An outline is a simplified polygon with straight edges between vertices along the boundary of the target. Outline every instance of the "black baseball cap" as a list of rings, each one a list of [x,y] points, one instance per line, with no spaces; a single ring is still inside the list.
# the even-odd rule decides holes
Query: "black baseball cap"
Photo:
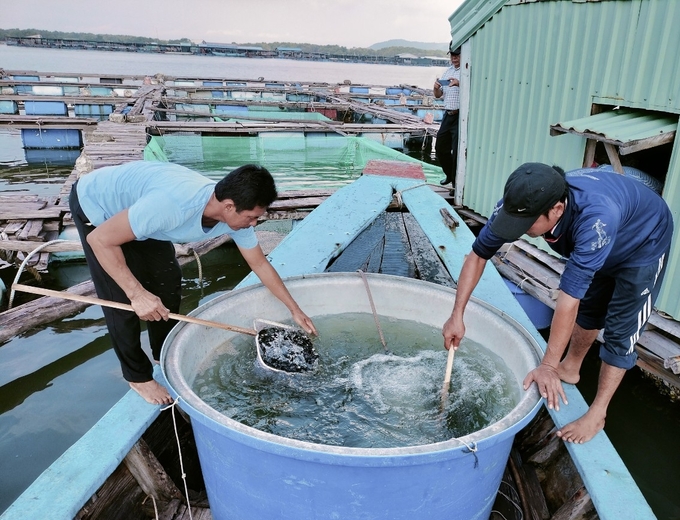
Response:
[[[516,169],[509,177],[505,185],[503,200],[503,204],[496,217],[491,224],[491,231],[496,235],[507,240],[516,240],[528,231],[541,215],[563,198],[568,186],[562,171],[542,163],[525,163]]]
[[[460,55],[461,51],[461,50],[460,46],[454,49],[452,47],[453,41],[451,41],[449,45],[449,47],[448,54],[455,55]]]

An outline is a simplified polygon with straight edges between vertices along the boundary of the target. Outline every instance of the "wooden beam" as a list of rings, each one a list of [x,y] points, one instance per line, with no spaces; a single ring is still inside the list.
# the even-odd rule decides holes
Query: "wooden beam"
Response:
[[[622,167],[621,161],[615,146],[608,142],[604,142],[604,146],[611,164],[614,170],[615,171],[620,174],[624,174],[623,165]]]
[[[0,250],[29,252],[32,251],[38,247],[42,242],[23,240],[0,240]],[[55,252],[61,252],[82,251],[82,244],[78,241],[65,241],[52,244],[41,249],[41,251],[50,253]]]
[[[584,156],[583,167],[590,167],[594,162],[595,155],[597,143],[597,140],[593,139],[588,139],[586,143],[585,154]]]
[[[124,463],[139,484],[142,489],[148,496],[152,496],[155,500],[164,502],[169,501],[174,498],[178,499],[182,499],[182,494],[167,474],[158,460],[149,448],[144,440],[140,438],[124,458]]]
[[[626,155],[643,150],[662,145],[673,141],[675,137],[676,131],[668,132],[659,135],[644,139],[627,142],[619,146],[619,153],[622,155]]]

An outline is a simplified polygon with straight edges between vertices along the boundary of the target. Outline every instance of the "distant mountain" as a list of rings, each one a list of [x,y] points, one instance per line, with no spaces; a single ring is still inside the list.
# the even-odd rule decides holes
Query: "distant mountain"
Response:
[[[390,47],[406,47],[427,50],[431,50],[448,51],[448,43],[439,43],[417,42],[400,39],[395,39],[382,42],[376,43],[367,48],[374,50],[378,50]]]

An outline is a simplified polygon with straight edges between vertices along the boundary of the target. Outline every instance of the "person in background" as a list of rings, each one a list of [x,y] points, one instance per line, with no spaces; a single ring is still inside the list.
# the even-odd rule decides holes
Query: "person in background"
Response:
[[[465,333],[464,310],[487,262],[504,243],[513,241],[525,234],[531,237],[542,237],[552,249],[567,259],[560,286],[546,351],[540,365],[526,376],[523,383],[525,390],[534,382],[549,408],[559,411],[559,398],[568,405],[562,382],[575,384],[579,381],[581,365],[586,354],[597,338],[599,330],[604,328],[604,342],[600,349],[601,368],[596,396],[588,410],[583,416],[558,430],[557,435],[567,442],[586,443],[604,427],[607,408],[626,371],[636,365],[637,356],[635,346],[650,315],[663,280],[673,232],[672,215],[666,203],[659,195],[639,181],[603,169],[585,168],[565,174],[559,167],[527,162],[515,170],[505,184],[504,195],[474,242],[461,270],[452,314],[443,327],[445,349],[457,349]]]
[[[179,311],[181,296],[181,270],[177,261],[173,244],[205,240],[227,234],[231,236],[251,269],[274,295],[286,305],[296,323],[309,333],[317,334],[313,322],[299,307],[258,245],[254,226],[277,196],[274,180],[266,169],[257,165],[243,165],[216,182],[185,167],[171,163],[136,161],[102,168],[83,176],[73,185],[69,201],[73,219],[79,234],[96,291],[100,298],[131,305],[135,312],[103,308],[108,331],[124,377],[132,388],[151,404],[169,404],[172,400],[167,390],[152,378],[153,366],[141,346],[141,321],[145,319],[154,362],[159,360],[162,344],[175,323],[168,315]]]
[[[445,112],[436,137],[435,154],[446,177],[439,183],[443,185],[451,183],[455,184],[455,180],[457,164],[457,157],[459,126],[459,118],[460,98],[459,94],[460,76],[460,47],[451,50],[451,42],[449,48],[449,53],[451,65],[444,73],[440,79],[436,80],[433,89],[435,98],[444,97]],[[452,188],[451,195],[455,194]]]

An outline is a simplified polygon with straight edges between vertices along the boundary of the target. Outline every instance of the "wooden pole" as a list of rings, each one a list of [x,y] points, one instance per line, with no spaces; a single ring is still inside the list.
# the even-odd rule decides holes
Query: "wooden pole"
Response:
[[[452,367],[455,353],[455,349],[451,346],[448,351],[448,354],[444,381],[442,389],[441,402],[441,408],[442,412],[444,411],[446,402],[448,398],[449,389],[451,378]]]
[[[65,299],[85,303],[134,312],[132,305],[110,301],[88,296],[80,295],[19,284],[15,284],[11,287],[15,290],[39,295]],[[253,336],[257,336],[257,331],[250,329],[192,317],[173,313],[169,313],[169,318],[179,321],[227,330],[234,332],[241,333]]]

